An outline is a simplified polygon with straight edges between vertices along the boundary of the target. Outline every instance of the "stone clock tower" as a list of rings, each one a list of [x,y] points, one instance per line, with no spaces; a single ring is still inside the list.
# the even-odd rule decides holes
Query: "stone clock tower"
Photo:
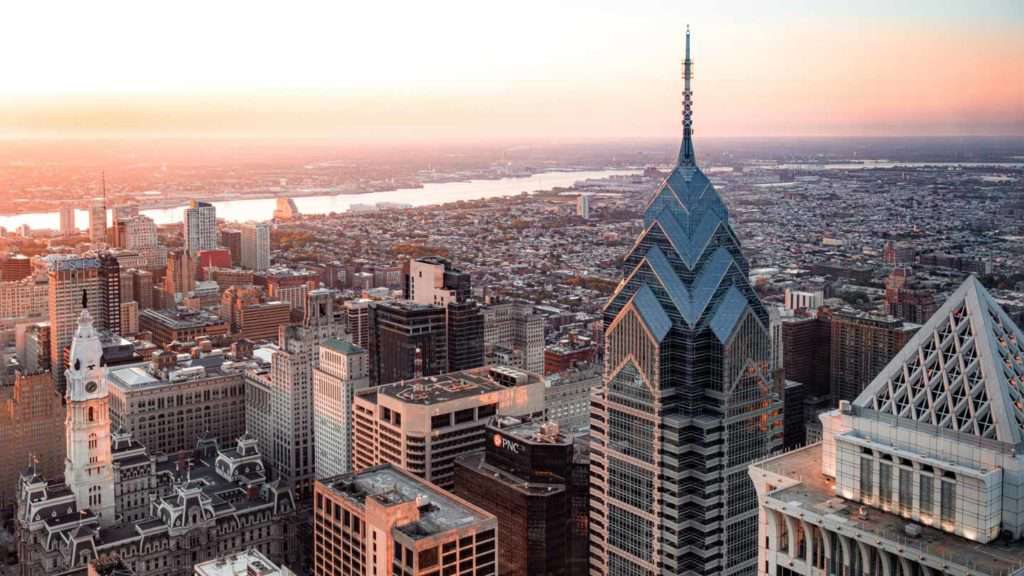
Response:
[[[112,465],[108,388],[101,366],[102,347],[93,325],[93,319],[84,305],[71,346],[68,369],[64,372],[67,384],[66,445],[65,482],[75,495],[79,510],[89,510],[98,517],[102,526],[112,524],[115,518],[114,483]]]

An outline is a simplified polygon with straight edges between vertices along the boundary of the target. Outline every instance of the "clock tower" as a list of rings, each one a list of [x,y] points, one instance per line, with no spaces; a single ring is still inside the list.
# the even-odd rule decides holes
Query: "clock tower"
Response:
[[[83,307],[72,343],[65,377],[67,382],[66,445],[65,482],[75,495],[79,510],[89,510],[99,517],[100,525],[109,525],[115,521],[114,483],[112,465],[108,389],[101,365],[102,347],[88,310]]]

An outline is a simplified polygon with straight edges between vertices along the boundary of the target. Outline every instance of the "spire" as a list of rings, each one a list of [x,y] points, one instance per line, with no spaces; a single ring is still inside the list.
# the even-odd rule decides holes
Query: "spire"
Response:
[[[692,93],[691,89],[692,63],[690,56],[690,34],[689,27],[687,24],[685,44],[685,57],[683,63],[683,78],[684,82],[683,95],[683,139],[678,160],[679,165],[695,165],[695,158],[692,140]]]

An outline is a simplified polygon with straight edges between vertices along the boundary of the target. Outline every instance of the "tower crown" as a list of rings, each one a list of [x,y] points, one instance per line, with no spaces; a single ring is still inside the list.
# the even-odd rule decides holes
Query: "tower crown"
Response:
[[[88,310],[83,307],[71,346],[68,364],[65,374],[68,385],[67,392],[70,401],[81,401],[104,396],[106,392],[101,366],[102,354],[102,345],[93,324],[93,320]]]

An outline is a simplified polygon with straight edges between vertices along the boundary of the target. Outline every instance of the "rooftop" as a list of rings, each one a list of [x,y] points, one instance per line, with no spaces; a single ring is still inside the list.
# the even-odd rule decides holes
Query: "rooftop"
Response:
[[[901,547],[943,559],[945,563],[967,567],[971,573],[986,574],[1010,574],[1024,565],[1024,541],[1006,542],[1001,539],[985,545],[927,526],[921,526],[921,536],[913,538],[906,535],[904,529],[910,521],[898,515],[868,507],[867,518],[860,518],[857,513],[862,504],[842,498],[834,493],[834,480],[822,475],[822,443],[817,443],[755,464],[750,468],[753,474],[763,471],[781,475],[799,481],[796,485],[769,493],[765,500],[767,507],[798,515],[802,511],[822,517],[824,523],[855,539],[870,542],[874,545],[881,539],[896,543]]]
[[[329,338],[321,344],[323,346],[338,353],[345,354],[355,354],[364,353],[367,351],[359,346],[347,341],[334,338]]]
[[[493,518],[485,512],[474,507],[432,484],[390,465],[384,465],[366,469],[360,472],[322,480],[324,486],[362,508],[367,498],[373,498],[385,506],[392,506],[410,502],[419,502],[419,520],[394,528],[414,539],[432,536],[451,530],[468,527]]]
[[[379,386],[373,389],[373,394],[360,394],[361,397],[374,401],[377,395],[388,396],[403,402],[413,404],[432,405],[496,392],[507,388],[498,379],[512,383],[510,371],[521,379],[520,384],[536,383],[541,379],[537,375],[505,368],[499,371],[486,367],[403,381]]]
[[[196,564],[193,568],[194,575],[199,576],[286,576],[293,573],[286,568],[280,568],[259,551],[254,549],[250,549],[242,552],[219,557],[215,559]]]

